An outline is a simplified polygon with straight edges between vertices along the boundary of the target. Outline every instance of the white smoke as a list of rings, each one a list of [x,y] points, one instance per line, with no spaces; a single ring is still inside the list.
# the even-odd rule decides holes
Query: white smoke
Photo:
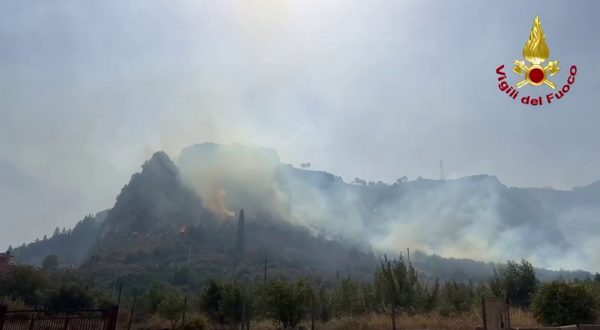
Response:
[[[342,238],[371,246],[378,251],[398,253],[408,247],[448,257],[467,258],[484,261],[504,262],[508,259],[526,258],[538,266],[556,269],[567,266],[577,268],[586,265],[591,268],[598,264],[589,255],[594,242],[586,241],[590,246],[581,250],[577,249],[562,225],[550,214],[545,213],[535,198],[520,190],[506,187],[494,177],[479,176],[447,181],[419,180],[388,185],[381,183],[362,186],[345,183],[341,178],[322,172],[301,170],[280,163],[276,153],[269,149],[236,145],[226,147],[210,144],[191,146],[182,152],[180,163],[184,177],[210,208],[219,213],[243,208],[252,213],[266,215],[310,228],[314,233],[333,238]],[[221,203],[215,203],[213,182],[219,182]]]

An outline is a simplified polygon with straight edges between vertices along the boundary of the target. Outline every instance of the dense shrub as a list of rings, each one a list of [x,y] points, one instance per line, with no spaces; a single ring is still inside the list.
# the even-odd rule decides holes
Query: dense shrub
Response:
[[[77,284],[62,284],[55,290],[51,291],[47,299],[46,307],[53,309],[84,309],[94,307],[94,298],[91,291],[87,288]]]
[[[512,306],[523,308],[528,308],[539,284],[532,264],[523,259],[520,263],[508,260],[506,267],[499,274],[495,272],[490,281],[490,286],[493,293],[499,297],[506,297]]]
[[[161,317],[167,320],[171,323],[171,327],[174,328],[179,323],[182,318],[185,307],[185,297],[175,290],[171,290],[166,293],[161,301],[158,306],[158,312]]]
[[[267,283],[264,290],[265,307],[267,308],[267,316],[281,324],[284,328],[289,327],[294,327],[304,319],[308,313],[308,304],[310,292],[310,288],[307,281],[299,280],[295,282],[289,283],[277,280]]]
[[[445,283],[441,290],[439,301],[439,310],[442,315],[450,315],[461,314],[472,310],[476,300],[476,294],[473,286],[453,281]]]
[[[548,325],[556,326],[580,323],[590,323],[596,320],[598,313],[598,305],[594,296],[588,287],[583,283],[568,283],[561,280],[557,280],[543,285],[535,297],[532,304],[532,308],[534,315],[538,321]]]
[[[220,323],[224,323],[225,319],[220,307],[222,303],[223,299],[223,286],[221,283],[214,280],[209,280],[205,286],[201,294],[199,304],[199,309],[207,314],[209,318],[213,321]]]
[[[43,294],[48,288],[50,284],[44,273],[38,271],[34,268],[29,266],[19,266],[9,272],[4,274],[0,274],[0,296],[11,298],[13,300],[19,299],[29,306],[37,306],[41,304],[43,299]]]
[[[45,270],[50,270],[55,269],[57,268],[59,264],[59,260],[57,255],[52,254],[45,257],[42,263],[42,268]]]

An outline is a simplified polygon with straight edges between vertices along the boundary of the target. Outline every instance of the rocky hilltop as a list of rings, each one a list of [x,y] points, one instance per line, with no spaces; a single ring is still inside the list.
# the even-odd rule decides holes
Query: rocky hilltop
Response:
[[[199,276],[225,276],[241,272],[249,276],[263,276],[265,262],[272,271],[287,276],[314,274],[325,277],[334,277],[346,274],[357,277],[370,277],[380,255],[403,253],[408,246],[415,249],[411,259],[425,276],[448,278],[486,280],[495,265],[484,260],[499,261],[524,257],[541,266],[557,264],[563,259],[586,258],[586,251],[571,240],[564,221],[568,219],[584,223],[600,211],[597,184],[571,191],[507,187],[495,176],[479,175],[452,180],[400,179],[392,184],[369,182],[356,178],[351,184],[330,173],[300,169],[282,163],[274,149],[236,145],[228,146],[207,143],[185,147],[176,163],[163,152],[156,152],[120,191],[113,208],[86,220],[84,225],[14,250],[19,262],[39,264],[46,254],[57,254],[63,262],[81,265],[81,269],[105,276],[123,275],[144,277],[171,276],[173,269],[194,269]],[[541,277],[583,276],[587,273],[540,271]],[[240,234],[239,215],[241,209],[245,210],[244,227]],[[240,253],[240,235],[245,245]]]

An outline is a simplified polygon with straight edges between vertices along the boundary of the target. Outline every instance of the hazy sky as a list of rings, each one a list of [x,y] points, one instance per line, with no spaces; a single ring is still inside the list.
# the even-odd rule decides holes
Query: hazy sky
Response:
[[[86,1],[0,1],[0,226],[0,247],[34,239],[52,231],[55,226],[70,226],[86,214],[111,207],[120,189],[153,151],[164,150],[175,158],[183,146],[206,141],[262,145],[275,148],[285,163],[311,162],[314,168],[331,172],[350,180],[357,176],[369,180],[393,181],[402,176],[439,177],[438,160],[443,158],[449,178],[482,173],[495,174],[508,185],[570,188],[600,179],[600,134],[599,125],[600,49],[600,1],[353,1],[347,0],[249,1]],[[553,78],[560,86],[566,81],[569,65],[576,64],[579,69],[575,86],[561,102],[537,110],[522,105],[498,91],[495,68],[506,63],[511,84],[519,79],[509,71],[512,61],[520,58],[535,15],[540,15],[552,57],[559,60],[563,71]],[[550,89],[525,87],[524,92],[539,95]]]

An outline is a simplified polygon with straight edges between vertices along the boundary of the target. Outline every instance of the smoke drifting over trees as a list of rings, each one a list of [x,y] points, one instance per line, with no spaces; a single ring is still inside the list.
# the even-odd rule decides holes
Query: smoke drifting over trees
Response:
[[[412,181],[404,179],[392,184],[378,183],[360,184],[360,179],[348,185],[340,177],[324,172],[308,171],[281,164],[275,151],[265,148],[234,145],[228,147],[212,144],[202,144],[185,148],[178,159],[184,181],[194,189],[203,201],[220,199],[222,204],[208,207],[216,212],[250,206],[255,214],[265,214],[309,228],[313,233],[332,238],[341,237],[373,247],[379,251],[399,251],[409,247],[446,256],[496,261],[525,258],[537,265],[556,268],[564,267],[597,269],[597,264],[590,260],[593,250],[585,242],[592,238],[586,237],[583,245],[567,236],[563,225],[564,217],[557,215],[529,189],[509,188],[492,176],[482,175],[444,181],[423,179]],[[210,180],[218,183],[224,194],[209,188]]]
[[[422,179],[411,181],[404,178],[392,184],[355,181],[349,184],[332,174],[295,168],[282,163],[273,149],[236,145],[226,146],[206,143],[184,148],[176,165],[164,152],[156,152],[121,191],[113,208],[85,221],[71,232],[60,233],[60,244],[54,237],[14,250],[18,260],[39,265],[48,254],[55,254],[66,263],[85,261],[91,267],[100,260],[149,267],[157,258],[168,267],[198,260],[218,263],[234,254],[240,261],[261,264],[274,253],[292,269],[301,272],[314,263],[330,265],[334,271],[352,264],[355,269],[367,269],[384,253],[395,255],[407,247],[414,248],[413,263],[424,275],[433,277],[485,279],[492,273],[493,262],[525,258],[538,267],[597,270],[592,254],[593,236],[579,233],[575,241],[565,224],[568,219],[573,227],[581,223],[589,225],[600,204],[594,197],[594,185],[569,192],[549,190],[508,188],[493,176],[483,175],[445,181]],[[70,251],[82,251],[75,257],[59,249],[45,249],[55,245],[64,246],[67,241],[79,242]],[[556,274],[538,269],[538,276],[543,279],[553,278]],[[244,211],[236,221],[234,210]],[[594,226],[590,226],[589,234],[594,232]],[[562,202],[556,204],[557,194]]]

